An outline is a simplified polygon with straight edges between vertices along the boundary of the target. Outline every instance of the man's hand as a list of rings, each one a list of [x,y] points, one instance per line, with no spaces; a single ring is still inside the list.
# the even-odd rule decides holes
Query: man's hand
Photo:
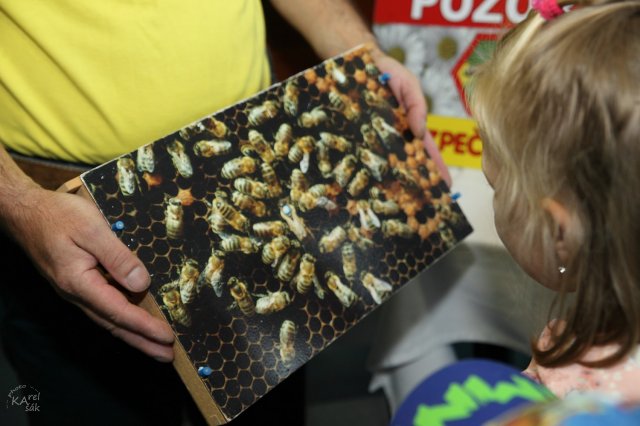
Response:
[[[320,0],[297,2],[286,0],[271,0],[272,4],[281,15],[298,30],[313,47],[319,56],[326,59],[363,43],[370,43],[375,46],[377,40],[349,0]],[[426,120],[427,106],[418,79],[403,65],[382,52],[378,47],[374,47],[371,55],[379,69],[390,74],[391,78],[389,84],[394,94],[407,112],[410,128],[417,137],[423,139],[428,153],[436,163],[444,180],[451,186],[451,177],[433,140],[426,128]]]
[[[171,328],[165,323],[129,301],[125,293],[140,293],[147,289],[150,279],[142,262],[121,242],[112,233],[97,209],[92,203],[78,196],[49,191],[33,186],[22,194],[5,222],[10,232],[29,255],[45,277],[51,282],[58,293],[64,298],[78,306],[93,320],[127,343],[160,361],[167,362],[173,359],[172,345],[174,338]],[[104,268],[117,284],[109,284],[99,267]]]
[[[427,107],[419,81],[406,67],[391,57],[386,55],[377,48],[374,48],[372,56],[379,70],[384,73],[388,73],[390,77],[388,84],[396,98],[406,111],[409,125],[411,130],[417,138],[422,139],[429,155],[434,161],[447,185],[451,186],[452,181],[448,170],[436,145],[431,135],[426,129]]]

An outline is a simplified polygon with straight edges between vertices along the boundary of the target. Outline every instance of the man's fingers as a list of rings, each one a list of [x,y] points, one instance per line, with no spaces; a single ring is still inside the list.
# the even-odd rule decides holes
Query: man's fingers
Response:
[[[435,163],[442,177],[446,182],[448,187],[451,187],[452,183],[452,179],[448,169],[434,140],[429,131],[427,131],[423,140],[427,152],[431,158]]]
[[[422,139],[425,133],[427,114],[427,106],[419,85],[412,75],[407,75],[406,79],[391,78],[390,82],[390,86],[393,92],[396,96],[399,102],[406,109],[409,126],[416,138]]]
[[[125,296],[116,288],[108,284],[105,279],[96,269],[86,271],[81,277],[83,284],[75,290],[76,302],[96,314],[109,323],[161,344],[169,344],[173,342],[174,336],[172,331],[168,324],[153,316],[143,309],[129,302]]]
[[[116,337],[133,347],[161,362],[169,362],[173,360],[174,356],[173,348],[171,344],[161,344],[153,341],[108,322],[88,309],[81,306],[81,308],[92,320],[112,333]]]
[[[149,287],[150,279],[149,274],[141,261],[121,242],[112,234],[108,227],[100,228],[96,231],[100,235],[92,235],[91,238],[75,241],[78,246],[92,254],[111,276],[116,281],[129,290],[135,292],[140,292],[145,290]]]

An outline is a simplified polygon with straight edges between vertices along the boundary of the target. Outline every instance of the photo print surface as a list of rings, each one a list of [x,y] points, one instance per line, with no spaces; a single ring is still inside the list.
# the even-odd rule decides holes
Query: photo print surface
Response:
[[[386,76],[380,74],[364,46],[317,65],[242,102],[197,121],[161,139],[85,173],[81,179],[118,237],[144,262],[152,277],[150,292],[186,352],[197,380],[201,381],[227,420],[232,419],[350,328],[471,232],[471,228],[425,149],[409,130],[405,113],[391,93]]]

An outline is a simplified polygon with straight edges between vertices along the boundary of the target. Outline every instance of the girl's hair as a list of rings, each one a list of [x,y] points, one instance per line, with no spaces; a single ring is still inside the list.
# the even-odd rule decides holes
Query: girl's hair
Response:
[[[560,262],[555,258],[554,239],[558,232],[540,204],[547,196],[561,202],[572,215],[572,227],[563,238],[569,245],[572,255],[561,278],[560,290],[550,313],[561,315],[563,326],[554,326],[552,343],[546,349],[533,346],[534,356],[540,365],[551,367],[579,361],[587,366],[607,366],[623,359],[640,341],[640,1],[595,1],[574,4],[570,11],[550,21],[545,21],[535,12],[501,38],[491,59],[477,70],[469,94],[469,103],[480,128],[484,144],[484,159],[498,172],[495,180],[497,215],[502,215],[503,223],[525,223],[519,247],[522,253],[536,249],[545,253],[545,268],[557,268]],[[618,343],[620,349],[604,359],[587,362],[580,359],[591,346]],[[566,294],[574,289],[571,302]]]

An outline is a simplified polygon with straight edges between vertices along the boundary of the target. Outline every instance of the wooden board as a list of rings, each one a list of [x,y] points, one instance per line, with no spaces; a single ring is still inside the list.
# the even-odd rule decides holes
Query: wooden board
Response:
[[[144,262],[152,277],[149,294],[141,305],[170,324],[176,333],[176,367],[209,424],[222,424],[234,418],[386,300],[393,293],[451,249],[472,230],[419,140],[415,140],[408,127],[406,116],[372,62],[366,47],[360,47],[305,71],[246,100],[204,118],[138,150],[115,159],[81,175],[82,183],[109,223],[121,225],[114,233]]]

